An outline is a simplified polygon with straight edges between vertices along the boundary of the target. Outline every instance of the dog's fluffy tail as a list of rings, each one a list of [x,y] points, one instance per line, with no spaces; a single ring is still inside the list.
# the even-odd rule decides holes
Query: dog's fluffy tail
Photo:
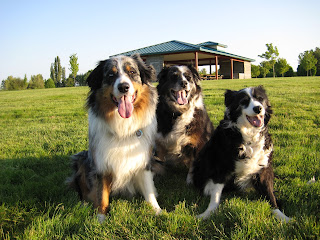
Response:
[[[73,170],[73,174],[69,177],[65,181],[68,186],[69,187],[77,191],[81,200],[83,199],[83,195],[81,186],[80,185],[86,177],[87,173],[86,172],[88,160],[88,151],[83,151],[71,156],[71,165]]]

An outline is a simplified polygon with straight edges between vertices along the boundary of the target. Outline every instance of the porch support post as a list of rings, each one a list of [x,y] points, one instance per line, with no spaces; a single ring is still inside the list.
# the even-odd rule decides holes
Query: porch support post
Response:
[[[195,67],[198,72],[198,52],[195,52]]]
[[[215,59],[216,74],[216,80],[218,80],[218,57],[216,54]]]
[[[233,59],[231,59],[231,79],[233,79]]]
[[[211,66],[212,68],[211,63],[211,59],[209,59],[209,67],[210,71],[209,73],[211,76],[212,72]]]

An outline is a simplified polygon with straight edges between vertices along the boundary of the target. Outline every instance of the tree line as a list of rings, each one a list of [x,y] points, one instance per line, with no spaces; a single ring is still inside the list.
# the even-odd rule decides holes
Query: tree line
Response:
[[[276,46],[271,43],[266,44],[267,50],[266,52],[258,56],[264,59],[266,59],[258,65],[251,64],[251,74],[254,79],[258,77],[262,78],[267,77],[273,77],[280,76],[284,77],[301,76],[320,76],[320,48],[316,47],[315,50],[308,50],[303,52],[299,54],[298,58],[299,64],[296,72],[294,72],[293,68],[288,64],[286,58],[279,58],[279,52]]]
[[[258,56],[264,59],[266,59],[258,65],[251,64],[251,74],[253,78],[275,77],[309,76],[320,76],[320,48],[316,47],[315,50],[308,50],[298,55],[299,64],[296,73],[293,69],[287,62],[287,60],[279,57],[279,52],[276,46],[271,43],[266,45],[267,51]],[[87,85],[86,80],[92,70],[90,70],[84,74],[77,74],[79,70],[78,58],[76,54],[72,54],[69,58],[69,65],[70,75],[66,78],[65,67],[61,66],[59,55],[56,57],[50,67],[50,78],[45,80],[41,74],[36,75],[32,75],[29,81],[26,76],[23,79],[11,76],[1,82],[1,89],[6,90],[40,89],[43,88],[71,87],[76,86],[83,86]],[[201,70],[205,72],[205,69]]]
[[[89,71],[85,74],[77,74],[79,70],[78,58],[76,54],[72,54],[69,58],[69,69],[71,73],[69,74],[68,78],[66,77],[65,68],[61,66],[60,60],[59,56],[56,57],[50,67],[50,78],[45,80],[41,74],[35,75],[31,75],[29,82],[26,76],[22,79],[18,77],[9,76],[8,78],[2,81],[1,85],[1,89],[6,90],[13,90],[36,89],[50,88],[65,87],[82,86],[86,85],[86,79],[89,75],[91,71]]]

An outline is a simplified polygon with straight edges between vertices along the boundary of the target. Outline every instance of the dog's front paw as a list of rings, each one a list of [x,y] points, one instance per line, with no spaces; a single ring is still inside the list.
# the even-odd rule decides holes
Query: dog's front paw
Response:
[[[162,210],[161,208],[154,208],[155,214],[156,216],[161,214]]]
[[[276,218],[282,222],[287,223],[293,220],[293,219],[288,217],[278,209],[275,209],[272,211]]]
[[[197,215],[196,218],[200,219],[205,220],[209,218],[211,214],[211,212],[204,212],[204,213]]]
[[[193,184],[193,177],[192,173],[188,173],[186,180],[187,185],[189,185]]]
[[[106,217],[106,215],[102,214],[98,214],[97,217],[100,224],[101,224],[105,221]]]

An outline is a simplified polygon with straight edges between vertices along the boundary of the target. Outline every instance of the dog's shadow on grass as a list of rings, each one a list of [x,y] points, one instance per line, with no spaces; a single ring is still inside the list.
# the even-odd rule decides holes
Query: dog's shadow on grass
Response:
[[[0,170],[0,188],[1,202],[7,205],[15,205],[18,203],[28,206],[37,206],[41,209],[46,207],[44,206],[50,203],[62,203],[73,195],[67,188],[65,182],[66,176],[71,175],[70,160],[69,156],[55,155],[48,157],[12,159],[8,160],[2,160],[2,164]]]
[[[190,183],[189,186],[186,182],[188,172],[187,168],[180,166],[167,166],[163,174],[156,175],[154,179],[156,188],[158,192],[158,200],[160,207],[164,208],[169,212],[174,211],[175,207],[182,202],[185,202],[185,206],[189,208],[195,209],[195,214],[198,214],[202,212],[207,208],[209,201],[209,197],[204,195]],[[229,201],[234,198],[242,199],[240,200],[245,201],[251,201],[253,202],[261,200],[263,201],[267,201],[266,199],[262,199],[260,195],[252,188],[248,188],[247,190],[243,191],[236,190],[236,189],[229,186],[224,189],[221,199],[221,205],[225,200]],[[287,206],[279,199],[278,200],[280,209]]]
[[[197,205],[201,202],[206,201],[202,197],[199,191],[191,184],[188,185],[186,181],[188,172],[187,168],[183,166],[174,166],[170,165],[165,167],[164,172],[161,174],[155,175],[154,180],[155,184],[158,194],[158,201],[161,208],[165,209],[169,212],[174,210],[176,206],[180,204],[181,202],[185,202],[187,208],[188,207]]]

